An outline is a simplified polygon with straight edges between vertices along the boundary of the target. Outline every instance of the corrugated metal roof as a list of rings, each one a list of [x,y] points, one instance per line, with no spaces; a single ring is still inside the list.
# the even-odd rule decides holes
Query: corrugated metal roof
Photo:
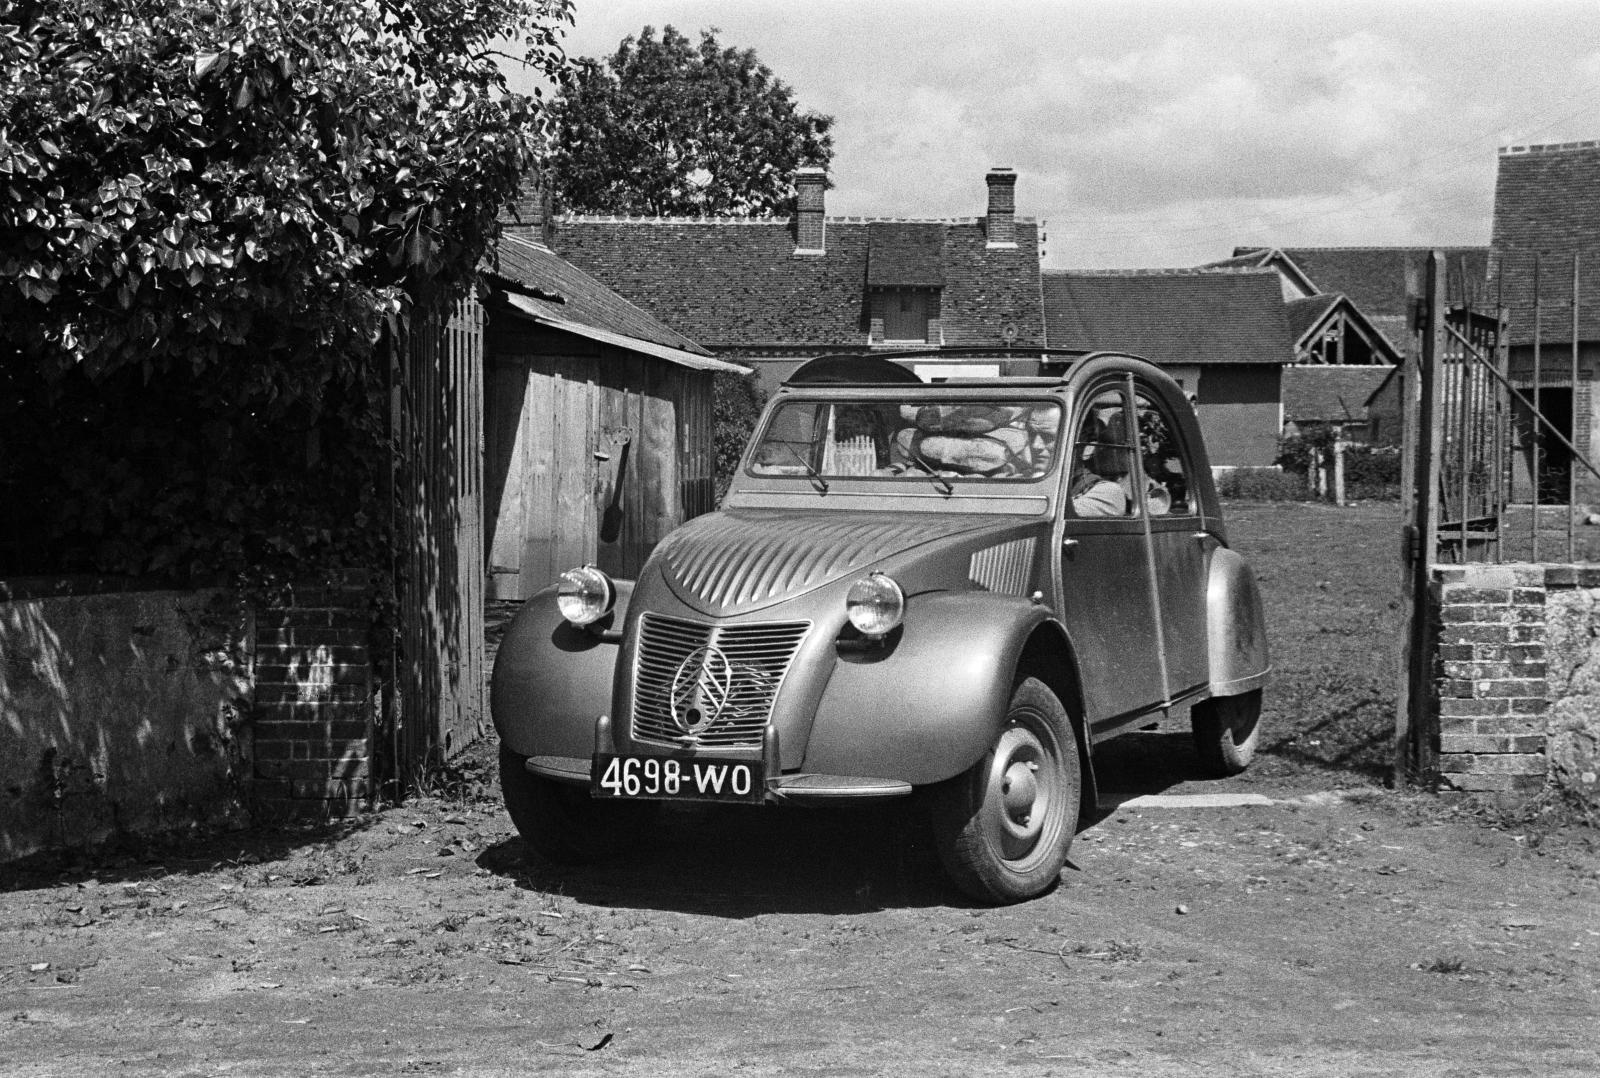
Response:
[[[507,293],[507,303],[518,313],[547,326],[600,342],[658,358],[693,369],[745,374],[750,373],[750,368],[711,357],[702,353],[694,353],[611,331],[581,322],[565,320],[551,315],[549,303],[517,293]]]
[[[515,304],[523,313],[617,336],[685,354],[708,356],[710,352],[677,330],[665,324],[542,245],[515,235],[503,236],[484,267],[487,274],[527,302]]]

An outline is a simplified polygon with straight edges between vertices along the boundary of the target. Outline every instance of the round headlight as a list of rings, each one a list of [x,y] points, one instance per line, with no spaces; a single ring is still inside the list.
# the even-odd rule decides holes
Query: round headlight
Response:
[[[567,621],[577,626],[585,626],[601,618],[611,610],[616,596],[614,585],[605,573],[591,565],[565,571],[559,578],[557,601],[560,612]]]
[[[891,631],[901,623],[904,612],[904,594],[899,585],[889,576],[875,572],[853,583],[847,594],[847,616],[857,630],[869,637],[880,637]]]

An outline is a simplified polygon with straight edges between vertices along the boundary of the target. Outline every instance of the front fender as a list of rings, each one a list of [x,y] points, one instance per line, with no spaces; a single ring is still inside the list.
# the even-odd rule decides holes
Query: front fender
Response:
[[[599,631],[622,627],[634,589],[633,581],[616,580],[617,600],[611,615],[586,629],[575,628],[562,617],[556,604],[557,587],[546,588],[526,601],[508,628],[496,658],[491,683],[491,716],[502,744],[518,754],[587,757],[594,751],[596,717],[610,712],[614,672],[621,641],[603,639]]]
[[[1263,686],[1270,669],[1264,614],[1255,575],[1243,558],[1230,548],[1219,548],[1212,554],[1207,587],[1207,615],[1210,691],[1213,696],[1237,695]]]
[[[1019,659],[1032,631],[1051,617],[1048,610],[1025,599],[982,592],[947,592],[910,598],[900,633],[881,647],[841,653],[815,713],[803,767],[808,772],[893,778],[919,785],[940,781],[964,772],[989,748],[1008,708]]]

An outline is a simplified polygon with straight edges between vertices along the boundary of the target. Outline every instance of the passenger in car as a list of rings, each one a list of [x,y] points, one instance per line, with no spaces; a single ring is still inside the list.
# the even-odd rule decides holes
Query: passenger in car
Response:
[[[1075,471],[1069,491],[1075,515],[1082,517],[1121,517],[1128,515],[1130,498],[1123,481],[1128,472],[1128,449],[1116,443],[1111,427],[1091,414],[1086,419],[1079,437]]]

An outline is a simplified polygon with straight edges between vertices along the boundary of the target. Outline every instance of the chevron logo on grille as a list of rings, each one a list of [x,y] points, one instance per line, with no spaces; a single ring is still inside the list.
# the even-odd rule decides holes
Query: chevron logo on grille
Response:
[[[691,652],[679,665],[673,678],[670,693],[671,717],[685,738],[695,738],[708,729],[721,717],[732,693],[734,672],[731,662],[721,649],[713,645],[704,645]]]

